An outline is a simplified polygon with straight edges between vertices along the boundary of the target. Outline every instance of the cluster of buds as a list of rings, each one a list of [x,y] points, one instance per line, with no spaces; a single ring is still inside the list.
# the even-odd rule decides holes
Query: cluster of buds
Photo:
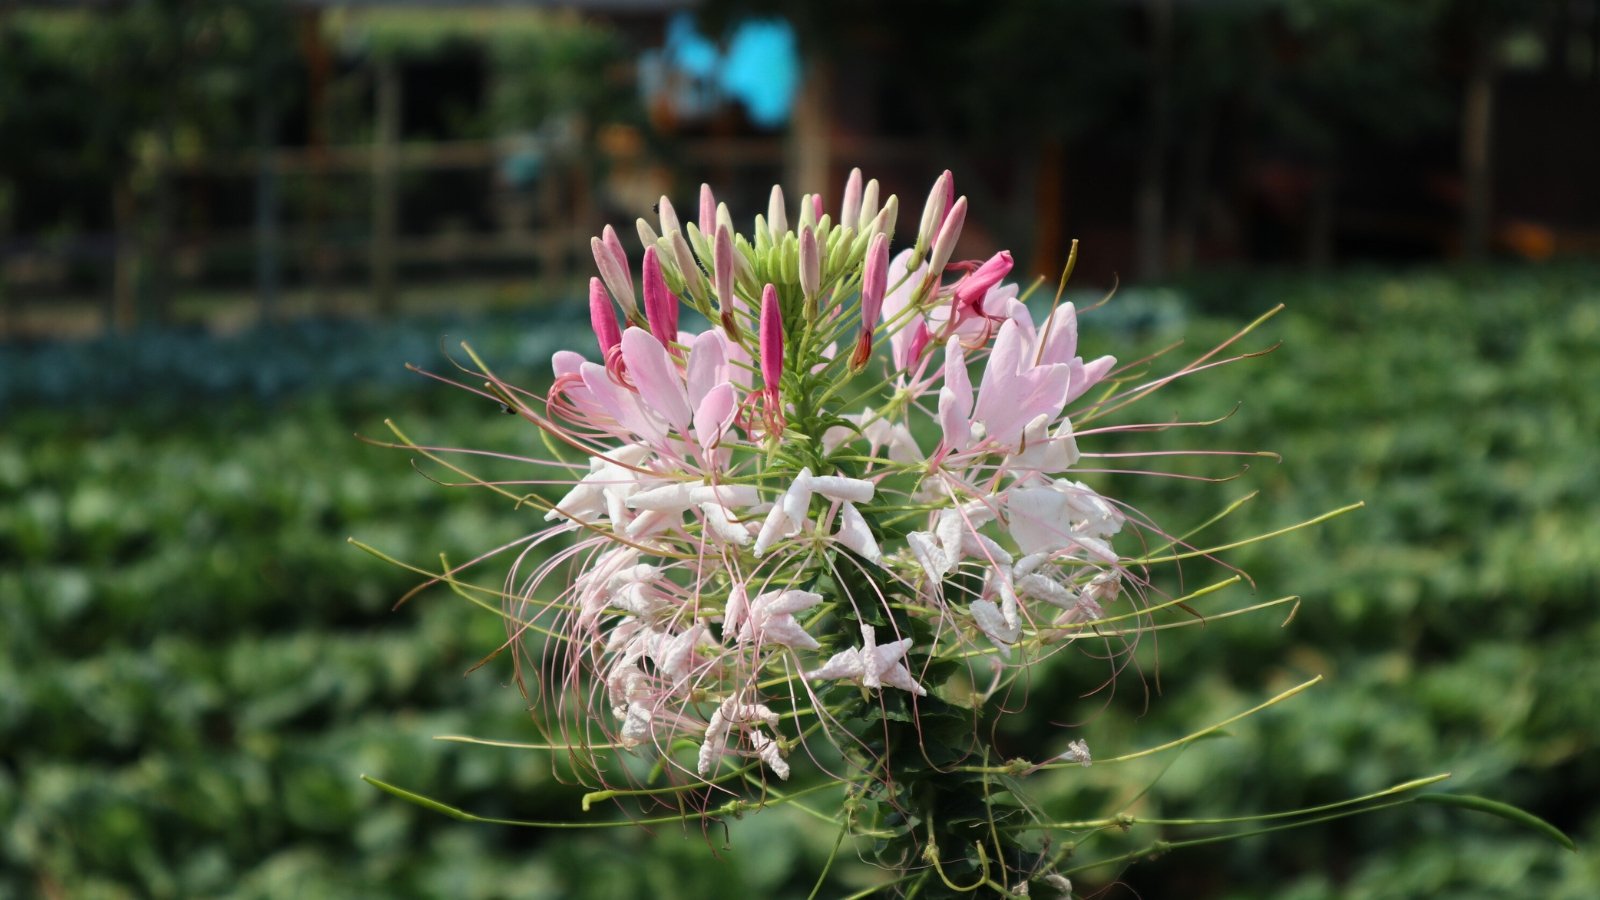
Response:
[[[837,698],[902,690],[913,704],[935,687],[925,675],[937,660],[962,659],[967,666],[1011,666],[1018,648],[1043,652],[1092,628],[1129,585],[1112,541],[1126,521],[1118,506],[1070,475],[1080,457],[1068,408],[1111,374],[1114,359],[1079,357],[1077,311],[1063,302],[1037,321],[1007,278],[1013,263],[1007,251],[983,260],[952,260],[968,208],[947,171],[932,187],[912,246],[890,255],[899,203],[854,171],[835,220],[817,195],[803,196],[793,217],[779,187],[749,236],[736,233],[728,209],[702,186],[698,221],[683,222],[665,196],[656,222],[637,222],[642,249],[637,293],[629,254],[611,227],[591,243],[600,276],[591,280],[589,302],[599,361],[571,350],[554,354],[554,383],[542,404],[506,391],[516,410],[543,428],[571,477],[535,542],[566,534],[570,545],[531,573],[513,573],[517,642],[536,636],[535,679],[578,742],[653,751],[688,779],[715,780],[728,760],[747,759],[786,779],[794,752],[849,728]]]

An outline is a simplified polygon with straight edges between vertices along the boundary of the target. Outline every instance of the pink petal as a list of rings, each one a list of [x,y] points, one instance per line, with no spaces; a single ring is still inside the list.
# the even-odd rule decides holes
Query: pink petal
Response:
[[[648,407],[665,418],[675,431],[681,434],[687,434],[692,418],[683,383],[664,346],[652,335],[636,327],[630,327],[624,334],[621,341],[623,358],[640,397]]]
[[[695,337],[692,344],[687,365],[686,378],[689,404],[698,406],[713,387],[729,381],[729,370],[722,337],[713,331],[706,331]]]
[[[666,433],[659,423],[639,405],[637,396],[616,384],[603,366],[585,362],[581,369],[581,378],[597,404],[623,428],[650,442],[659,442]]]
[[[721,439],[733,422],[738,408],[733,386],[725,382],[708,391],[694,413],[694,434],[704,453],[709,456],[713,448]]]

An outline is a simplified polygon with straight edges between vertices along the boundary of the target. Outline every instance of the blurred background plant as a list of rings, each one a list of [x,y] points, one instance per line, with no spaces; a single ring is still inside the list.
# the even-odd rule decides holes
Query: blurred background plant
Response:
[[[1055,275],[1070,237],[1083,238],[1080,307],[1124,276],[1119,296],[1084,320],[1087,347],[1129,358],[1181,336],[1204,345],[1280,301],[1290,307],[1270,328],[1286,345],[1263,365],[1222,370],[1164,398],[1175,416],[1230,411],[1215,444],[1281,451],[1228,489],[1263,492],[1232,527],[1241,535],[1365,499],[1362,513],[1251,551],[1241,561],[1267,595],[1304,595],[1294,622],[1232,620],[1160,641],[1160,671],[1083,699],[1095,672],[1035,688],[1012,733],[1020,746],[1058,722],[1090,720],[1096,746],[1134,748],[1208,724],[1314,673],[1327,683],[1179,759],[1142,803],[1145,815],[1244,812],[1327,802],[1437,770],[1453,770],[1461,788],[1519,803],[1578,837],[1580,854],[1458,810],[1416,810],[1182,854],[1082,880],[1154,896],[1593,896],[1600,894],[1597,619],[1600,303],[1600,8],[1587,0],[1121,2],[909,5],[605,2],[545,5],[351,2],[129,3],[7,5],[0,14],[0,815],[0,895],[490,896],[805,896],[832,845],[829,830],[776,810],[711,833],[556,835],[461,823],[392,801],[356,780],[371,771],[491,816],[579,819],[578,794],[526,755],[432,741],[445,732],[534,740],[503,668],[455,678],[498,644],[499,624],[440,592],[387,612],[413,580],[347,547],[351,533],[411,560],[461,556],[524,532],[523,513],[410,476],[399,458],[351,439],[397,416],[411,432],[476,446],[528,440],[516,421],[424,383],[398,364],[447,365],[442,348],[466,337],[512,381],[536,385],[553,348],[588,346],[581,302],[590,235],[710,179],[745,221],[775,180],[834,199],[850,165],[864,164],[902,194],[949,166],[989,219],[969,223],[963,258],[1011,245],[1023,269]],[[1193,494],[1135,478],[1105,491],[1180,520]],[[865,888],[876,873],[845,856],[822,895]],[[1098,812],[1117,785],[1108,779],[1058,807]]]

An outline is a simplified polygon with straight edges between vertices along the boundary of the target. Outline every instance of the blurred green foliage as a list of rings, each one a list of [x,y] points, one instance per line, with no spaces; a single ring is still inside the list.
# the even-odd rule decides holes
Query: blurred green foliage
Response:
[[[587,346],[581,321],[520,319],[423,325],[361,336],[333,326],[287,330],[220,345],[125,354],[127,385],[89,378],[97,353],[0,349],[3,372],[53,373],[59,394],[13,378],[0,458],[0,895],[131,896],[805,896],[833,842],[826,827],[775,810],[702,834],[698,828],[562,834],[468,825],[399,802],[359,782],[364,771],[489,816],[576,820],[581,790],[561,783],[544,755],[434,742],[442,732],[536,741],[502,662],[460,678],[504,637],[498,622],[439,590],[387,611],[416,579],[348,547],[349,534],[414,563],[463,558],[519,535],[523,516],[482,492],[445,489],[409,472],[406,455],[354,441],[392,415],[418,440],[515,450],[531,435],[490,403],[423,381],[374,377],[408,359],[448,371],[432,336],[472,339],[509,379],[537,385],[552,346]],[[1137,418],[1191,420],[1240,410],[1214,429],[1134,436],[1129,447],[1275,449],[1285,456],[1220,487],[1136,476],[1091,476],[1159,521],[1181,528],[1254,488],[1262,495],[1211,534],[1219,543],[1365,499],[1362,512],[1228,556],[1253,574],[1262,598],[1295,592],[1305,599],[1291,624],[1277,614],[1221,620],[1147,641],[1116,692],[1087,695],[1105,674],[1105,661],[1073,657],[1037,683],[1005,731],[1017,754],[1038,759],[1082,735],[1100,757],[1152,745],[1221,719],[1317,672],[1327,683],[1184,753],[1169,769],[1073,768],[1035,782],[1052,814],[1105,814],[1138,789],[1128,779],[1161,776],[1142,815],[1223,815],[1324,803],[1442,770],[1455,772],[1451,787],[1521,804],[1577,837],[1578,855],[1464,809],[1415,807],[1169,857],[1080,879],[1083,888],[1117,878],[1148,896],[1587,897],[1598,895],[1600,682],[1594,597],[1600,585],[1600,477],[1592,458],[1600,423],[1600,271],[1578,268],[1193,281],[1155,301],[1131,297],[1084,316],[1084,352],[1128,352],[1185,334],[1192,355],[1280,300],[1291,308],[1250,341],[1284,340],[1277,353],[1186,379],[1144,402]],[[824,896],[861,886],[873,875],[847,848]],[[1214,459],[1160,465],[1213,476],[1233,471]],[[1129,848],[1158,835],[1135,828]]]

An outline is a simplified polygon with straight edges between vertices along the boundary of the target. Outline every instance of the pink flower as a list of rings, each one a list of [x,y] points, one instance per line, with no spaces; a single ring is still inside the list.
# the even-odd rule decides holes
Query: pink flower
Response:
[[[957,322],[966,315],[984,315],[983,302],[989,291],[999,283],[1013,268],[1013,258],[1009,251],[1001,250],[956,284],[955,295],[956,317],[951,320]]]

